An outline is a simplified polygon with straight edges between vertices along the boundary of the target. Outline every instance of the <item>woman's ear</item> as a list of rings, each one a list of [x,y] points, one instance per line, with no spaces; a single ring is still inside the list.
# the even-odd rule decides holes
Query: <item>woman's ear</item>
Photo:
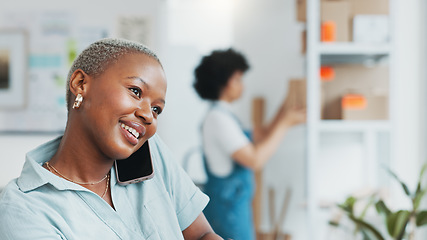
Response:
[[[78,94],[80,94],[85,95],[85,91],[86,93],[88,89],[89,76],[82,70],[80,69],[76,69],[72,75],[71,74],[69,85],[71,93],[72,93],[76,96]]]

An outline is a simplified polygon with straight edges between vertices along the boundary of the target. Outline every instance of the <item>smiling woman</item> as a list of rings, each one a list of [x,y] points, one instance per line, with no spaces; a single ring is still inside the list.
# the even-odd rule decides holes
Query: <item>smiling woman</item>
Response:
[[[165,107],[166,79],[161,63],[153,52],[141,44],[119,39],[104,39],[92,44],[77,57],[68,74],[67,95],[68,120],[64,135],[43,145],[28,153],[24,167],[20,177],[10,182],[0,196],[0,239],[185,239],[221,239],[212,230],[202,212],[209,199],[194,184],[172,158],[166,147],[155,133],[157,129],[157,119]],[[153,164],[154,177],[149,180],[124,186],[117,181],[116,174],[122,170],[114,166],[115,161],[120,162],[138,156],[135,167]],[[150,154],[135,154],[144,150]]]

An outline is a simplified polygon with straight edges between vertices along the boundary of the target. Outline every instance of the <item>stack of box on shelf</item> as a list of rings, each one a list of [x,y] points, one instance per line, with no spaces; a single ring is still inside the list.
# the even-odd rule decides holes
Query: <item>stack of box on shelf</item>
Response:
[[[384,120],[388,119],[388,87],[389,72],[387,66],[383,66],[367,67],[361,64],[337,64],[326,67],[333,71],[328,75],[324,74],[321,78],[322,82],[322,119],[368,120]]]
[[[322,81],[322,119],[369,120],[388,120],[388,71],[388,67],[377,64],[366,66],[361,62],[357,64],[345,64],[338,62],[321,62],[320,77]],[[320,17],[319,25],[320,32],[319,41],[329,45],[346,43],[350,45],[362,45],[366,46],[373,45],[378,46],[389,43],[389,0],[320,0]],[[297,0],[297,21],[306,22],[306,0]],[[306,52],[306,34],[305,31],[302,35],[302,53]]]
[[[387,42],[389,37],[388,24],[389,3],[388,0],[320,0],[320,14],[321,34],[320,39],[324,42],[347,42],[378,43],[382,43]],[[297,0],[297,21],[302,22],[306,22],[306,12],[307,0]]]

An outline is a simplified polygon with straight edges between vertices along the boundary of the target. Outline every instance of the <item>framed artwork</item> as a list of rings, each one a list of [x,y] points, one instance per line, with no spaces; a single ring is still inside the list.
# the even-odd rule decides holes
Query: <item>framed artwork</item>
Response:
[[[20,109],[24,108],[26,104],[27,76],[27,37],[25,31],[21,30],[14,30],[10,29],[2,30],[0,28],[0,109]]]

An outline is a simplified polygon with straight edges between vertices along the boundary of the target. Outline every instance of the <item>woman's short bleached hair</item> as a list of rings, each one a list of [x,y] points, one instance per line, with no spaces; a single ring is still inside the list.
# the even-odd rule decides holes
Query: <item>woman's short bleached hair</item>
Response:
[[[67,108],[69,110],[71,105],[70,100],[71,94],[69,85],[72,74],[78,69],[80,69],[90,76],[96,77],[100,75],[113,63],[117,62],[121,56],[131,53],[141,53],[153,58],[158,61],[161,66],[160,61],[155,53],[143,44],[123,39],[110,38],[106,38],[95,42],[90,45],[81,53],[77,57],[74,61],[67,76],[66,98]]]

